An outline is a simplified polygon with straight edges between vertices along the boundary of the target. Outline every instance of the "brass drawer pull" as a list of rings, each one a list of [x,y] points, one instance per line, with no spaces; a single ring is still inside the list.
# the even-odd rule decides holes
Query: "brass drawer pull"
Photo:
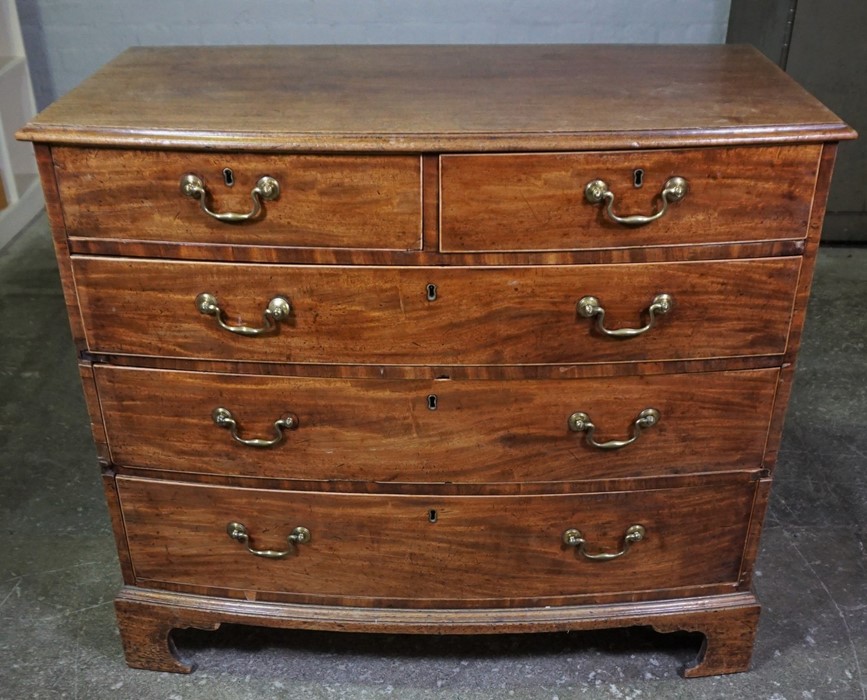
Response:
[[[645,225],[660,218],[667,212],[669,204],[673,202],[678,202],[685,198],[688,192],[688,183],[684,178],[675,176],[667,180],[660,194],[663,204],[659,211],[649,216],[640,215],[620,216],[614,213],[613,208],[615,196],[605,181],[597,179],[587,183],[584,190],[586,200],[592,204],[597,204],[603,201],[607,202],[606,213],[611,220],[622,225],[633,226]]]
[[[638,439],[642,431],[659,423],[661,417],[659,411],[654,408],[647,408],[640,413],[633,424],[633,434],[630,439],[619,441],[610,441],[602,443],[595,441],[593,437],[596,427],[592,422],[588,414],[581,412],[576,412],[571,415],[568,420],[569,429],[574,432],[586,432],[585,438],[588,443],[594,447],[606,450],[620,449],[633,443]]]
[[[603,552],[592,554],[587,552],[585,548],[587,543],[582,534],[578,529],[569,529],[564,532],[562,538],[564,543],[568,546],[576,547],[579,553],[587,559],[595,561],[609,561],[620,557],[626,554],[632,544],[642,541],[646,533],[645,528],[639,524],[635,524],[630,526],[626,531],[623,541],[623,547],[619,552],[613,553],[607,553]]]
[[[219,326],[225,330],[239,335],[250,336],[260,335],[275,331],[277,322],[287,319],[291,311],[291,305],[285,298],[277,296],[271,299],[263,314],[265,326],[256,328],[243,325],[235,326],[228,325],[224,319],[224,313],[214,295],[204,292],[196,296],[195,304],[200,313],[215,317]]]
[[[231,522],[227,524],[227,532],[230,538],[243,544],[250,553],[256,556],[273,559],[281,559],[296,551],[294,546],[287,550],[280,551],[272,550],[261,550],[255,549],[251,546],[249,534],[246,526],[238,522]],[[287,538],[292,545],[304,544],[309,543],[311,539],[311,532],[305,527],[300,526],[293,529],[292,533]]]
[[[297,428],[299,423],[297,416],[290,413],[274,422],[275,437],[271,440],[259,439],[246,439],[239,436],[237,423],[233,415],[227,408],[217,407],[212,412],[212,419],[217,426],[230,430],[232,439],[242,445],[258,448],[266,448],[274,446],[282,442],[284,438],[284,430],[293,430]]]
[[[578,315],[584,318],[596,318],[596,327],[599,331],[607,336],[617,338],[631,338],[647,332],[654,326],[657,317],[664,315],[671,311],[674,305],[673,297],[668,294],[662,293],[655,296],[647,309],[648,321],[642,328],[627,328],[612,330],[605,328],[604,323],[606,311],[595,296],[586,296],[580,299],[577,305]]]
[[[280,194],[279,183],[273,177],[267,176],[261,177],[251,192],[253,206],[250,212],[243,214],[229,212],[219,213],[212,211],[208,205],[208,194],[200,177],[189,172],[180,179],[180,189],[183,195],[198,200],[202,211],[216,220],[227,223],[242,223],[256,218],[262,211],[261,200],[275,200]]]

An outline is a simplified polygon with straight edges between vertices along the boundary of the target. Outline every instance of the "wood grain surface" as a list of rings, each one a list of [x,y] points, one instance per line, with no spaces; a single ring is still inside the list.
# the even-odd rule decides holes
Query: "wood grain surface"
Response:
[[[99,365],[95,374],[114,464],[223,475],[314,480],[346,480],[404,482],[550,482],[760,468],[778,373],[777,369],[593,380],[426,381],[369,379],[359,380],[251,376],[131,369]],[[569,431],[567,419],[576,410],[588,413],[597,426],[596,441],[623,440],[632,436],[632,422],[648,406],[660,411],[661,421],[628,447],[606,451],[587,444],[584,434]],[[283,443],[266,449],[240,445],[212,421],[211,411],[218,406],[228,408],[238,421],[242,438],[273,439],[274,421],[290,412],[298,417],[298,428],[285,431]]]
[[[383,496],[242,489],[117,477],[118,489],[137,584],[158,587],[161,581],[249,590],[294,592],[352,604],[354,600],[369,599],[368,604],[407,605],[426,598],[440,605],[496,605],[496,601],[562,598],[597,592],[625,592],[737,581],[756,483],[736,478],[724,486],[543,497],[508,496],[485,497]],[[589,561],[561,542],[564,530],[578,527],[587,539],[590,553],[619,552],[628,526],[642,524],[648,535],[620,558],[609,561]],[[229,537],[225,528],[232,520],[247,526],[254,549],[293,550],[285,559],[264,559],[248,553],[243,545]],[[310,529],[310,543],[290,546],[285,538],[298,525]]]
[[[131,667],[189,674],[195,667],[178,658],[169,634],[175,628],[217,629],[221,620],[227,623],[312,630],[442,634],[497,634],[523,632],[532,630],[549,632],[649,625],[661,633],[687,629],[704,635],[697,657],[682,670],[686,678],[748,671],[760,609],[754,594],[749,591],[662,601],[493,609],[398,609],[298,604],[276,604],[254,600],[231,600],[125,586],[121,591],[115,604],[127,661]]]
[[[450,252],[558,250],[716,243],[805,237],[821,147],[816,145],[778,147],[758,147],[619,152],[609,153],[448,155],[441,157],[441,250]],[[689,189],[683,201],[672,204],[659,220],[638,227],[611,222],[603,205],[586,202],[584,185],[601,178],[615,195],[614,213],[618,215],[651,215],[662,207],[660,193],[669,177],[685,177]],[[635,170],[642,170],[641,187],[635,187]]]
[[[244,488],[297,491],[312,491],[334,493],[467,496],[510,496],[518,494],[530,496],[546,496],[554,494],[599,493],[627,490],[647,490],[698,486],[710,488],[728,483],[734,476],[755,481],[767,476],[764,470],[751,471],[740,469],[725,471],[707,471],[684,474],[640,477],[603,478],[579,481],[505,482],[401,482],[330,480],[306,480],[208,474],[189,471],[170,471],[148,467],[132,467],[117,465],[110,470],[112,474],[175,482],[186,482]],[[233,596],[230,588],[215,594]],[[599,594],[597,602],[605,597]]]
[[[688,374],[706,372],[752,369],[779,368],[780,355],[743,356],[710,360],[671,360],[571,365],[369,365],[278,363],[219,360],[188,360],[164,357],[96,354],[85,351],[84,356],[90,361],[122,367],[136,367],[168,370],[213,372],[245,375],[254,374],[278,377],[312,377],[358,379],[475,379],[494,380],[517,379],[582,379],[683,373]]]
[[[237,265],[77,257],[72,263],[90,350],[96,352],[193,358],[286,362],[385,364],[480,364],[577,363],[773,354],[784,352],[800,260],[795,258],[680,264],[498,268],[388,268]],[[200,314],[193,302],[202,291],[215,295],[230,324],[262,325],[262,315],[270,299],[281,294],[292,304],[292,316],[274,332],[258,337],[241,337],[218,327],[215,317]],[[578,317],[576,302],[586,295],[595,295],[606,310],[608,328],[638,327],[646,323],[646,309],[661,291],[672,295],[675,306],[649,333],[626,340],[607,337],[595,330],[595,320]],[[427,301],[427,284],[437,285],[437,301]]]
[[[421,249],[421,164],[419,156],[357,156],[283,155],[141,151],[99,149],[55,148],[53,153],[68,235],[135,241],[165,241],[281,247],[319,247],[412,250]],[[217,212],[249,213],[253,207],[251,193],[261,176],[273,176],[281,186],[278,199],[263,202],[263,212],[253,220],[239,224],[220,222],[201,211],[199,201],[181,194],[179,182],[188,173],[202,178],[210,209]],[[225,185],[223,169],[232,169],[234,185]]]
[[[623,247],[591,250],[466,253],[441,253],[437,251],[437,230],[425,233],[426,251],[394,251],[367,249],[270,247],[242,244],[229,244],[132,241],[102,238],[72,237],[68,239],[69,250],[72,254],[231,262],[350,265],[408,266],[497,265],[540,265],[646,263],[771,257],[801,255],[805,247],[805,240],[760,241],[732,244],[650,246],[645,248]]]
[[[846,139],[856,134],[754,48],[739,46],[449,46],[306,46],[132,48],[40,114],[18,136],[36,141],[173,148],[303,151],[463,151],[624,149],[740,143]]]

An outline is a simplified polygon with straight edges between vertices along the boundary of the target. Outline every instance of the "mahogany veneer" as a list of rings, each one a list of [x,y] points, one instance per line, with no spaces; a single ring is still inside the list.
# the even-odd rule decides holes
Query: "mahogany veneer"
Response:
[[[597,153],[443,155],[441,162],[441,250],[445,252],[548,250],[714,243],[805,237],[821,147],[719,148]],[[654,226],[626,228],[605,218],[600,208],[584,200],[576,186],[596,179],[603,170],[607,184],[618,194],[618,207],[627,211],[649,210],[668,177],[683,176],[689,183],[689,210],[679,211],[677,217],[659,219]],[[634,187],[634,169],[643,170],[641,187]]]
[[[216,628],[223,622],[330,630],[481,634],[649,625],[660,631],[699,630],[707,639],[687,677],[748,669],[759,611],[751,579],[790,387],[837,141],[856,134],[756,52],[745,47],[394,46],[390,47],[267,47],[131,49],[41,114],[19,134],[35,145],[125,586],[115,602],[127,661],[134,667],[185,672],[168,635],[176,627]],[[602,179],[615,197],[611,207],[587,200],[585,185]],[[249,221],[220,221],[200,207],[250,215]],[[204,202],[182,189],[189,175],[202,182]],[[266,175],[279,182],[279,192],[258,188]],[[676,176],[687,181],[680,191],[662,189]]]
[[[760,469],[780,371],[775,369],[594,379],[453,380],[312,378],[152,370],[99,364],[94,369],[113,462],[134,467],[238,476],[296,479],[437,483],[543,482]],[[617,439],[627,432],[635,416],[652,406],[664,416],[658,427],[642,436],[642,442],[658,456],[649,461],[642,452],[598,450],[567,428],[567,418],[578,409],[590,414],[598,427],[600,440]],[[286,449],[270,451],[267,460],[214,427],[211,412],[220,405],[236,414],[243,436],[268,435],[276,418],[290,412],[298,418],[297,427],[286,435]],[[702,445],[702,461],[696,462],[695,445]],[[429,396],[436,396],[437,408],[429,411]]]
[[[616,265],[521,267],[457,267],[434,268],[287,266],[178,262],[82,256],[73,259],[72,267],[86,330],[88,351],[100,353],[279,362],[427,365],[497,365],[560,364],[636,360],[682,360],[745,355],[784,354],[801,259],[796,257],[742,261]],[[670,294],[678,310],[660,319],[654,332],[624,342],[598,333],[593,320],[577,317],[578,300],[592,294],[602,302],[610,328],[641,325],[642,312],[659,292]],[[201,291],[214,295],[233,324],[258,323],[270,299],[280,295],[292,305],[290,315],[272,333],[252,341],[219,328],[214,319],[195,313],[194,301]],[[743,313],[759,299],[763,314]],[[436,285],[436,301],[427,300],[426,287]],[[146,284],[130,285],[130,280],[147,280]]]
[[[410,250],[421,249],[421,158],[417,156],[355,156],[277,155],[144,151],[113,151],[102,149],[56,148],[53,153],[68,235],[132,241],[176,241],[194,243],[230,243],[275,247],[320,247]],[[250,191],[262,175],[270,175],[279,181],[282,195],[268,207],[268,216],[255,226],[231,227],[203,215],[196,207],[179,206],[177,187],[180,171],[197,173],[211,193],[211,206],[219,211],[250,209]],[[233,170],[233,186],[225,187],[223,169]]]

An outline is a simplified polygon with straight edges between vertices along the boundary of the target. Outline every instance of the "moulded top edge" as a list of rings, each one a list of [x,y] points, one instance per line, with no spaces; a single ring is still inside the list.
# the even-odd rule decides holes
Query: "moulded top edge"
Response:
[[[208,150],[231,151],[349,153],[422,153],[569,151],[620,150],[828,142],[857,138],[857,133],[843,124],[817,124],[791,128],[773,128],[746,130],[711,130],[667,132],[535,133],[511,134],[294,134],[231,133],[138,131],[104,128],[74,128],[48,125],[22,128],[16,135],[21,140],[61,145],[176,150]]]

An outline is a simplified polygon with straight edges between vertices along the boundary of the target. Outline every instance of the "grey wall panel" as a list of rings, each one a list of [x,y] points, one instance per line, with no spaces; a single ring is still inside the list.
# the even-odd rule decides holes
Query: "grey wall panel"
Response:
[[[828,206],[829,212],[867,214],[867,37],[867,0],[799,0],[787,67],[787,71],[859,132],[860,140],[841,144]],[[867,240],[867,236],[862,235],[861,240]],[[867,228],[867,217],[863,222]]]

